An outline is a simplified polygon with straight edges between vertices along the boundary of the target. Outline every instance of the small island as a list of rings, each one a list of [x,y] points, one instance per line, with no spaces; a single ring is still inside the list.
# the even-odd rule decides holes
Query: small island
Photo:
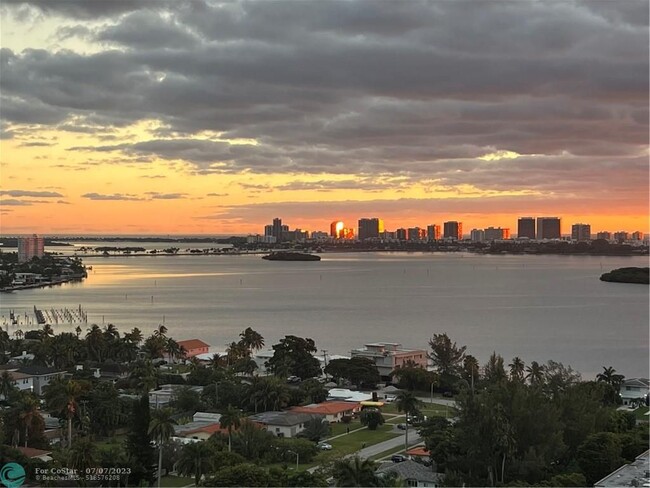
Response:
[[[650,268],[646,267],[642,268],[638,267],[627,267],[616,269],[608,273],[601,274],[600,280],[610,282],[642,284],[650,285]]]
[[[263,256],[262,255],[262,259],[276,261],[320,261],[322,257],[312,254],[294,252],[279,251]]]

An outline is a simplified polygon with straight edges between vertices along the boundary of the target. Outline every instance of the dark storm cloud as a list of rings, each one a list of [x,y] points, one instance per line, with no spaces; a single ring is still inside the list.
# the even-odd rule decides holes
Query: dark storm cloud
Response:
[[[66,26],[58,36],[77,36],[99,42],[106,49],[89,55],[28,49],[20,54],[6,49],[1,53],[3,114],[9,134],[13,125],[36,124],[97,133],[151,118],[160,122],[150,141],[71,149],[122,153],[131,157],[187,161],[200,173],[231,172],[362,175],[355,189],[382,190],[373,177],[392,174],[449,186],[467,184],[487,189],[525,189],[582,191],[629,186],[638,194],[647,183],[647,173],[638,160],[648,146],[648,5],[646,1],[604,2],[418,2],[333,1],[323,2],[108,2],[30,2],[40,13],[75,19],[102,19],[98,27]],[[220,138],[255,138],[257,145],[235,145],[194,137],[203,130],[221,133]],[[521,159],[484,162],[475,159],[502,149],[524,154]],[[292,182],[282,188],[326,191],[337,184],[325,181],[321,184]]]
[[[31,197],[48,198],[63,197],[63,195],[57,192],[45,191],[19,190],[0,190],[0,195],[6,195],[17,198],[24,197]]]
[[[158,0],[143,1],[141,0],[111,0],[107,1],[97,0],[33,0],[29,1],[19,0],[3,0],[3,4],[7,7],[31,7],[35,10],[44,14],[83,20],[93,20],[104,17],[108,17],[144,8],[158,8],[158,4],[163,3]]]

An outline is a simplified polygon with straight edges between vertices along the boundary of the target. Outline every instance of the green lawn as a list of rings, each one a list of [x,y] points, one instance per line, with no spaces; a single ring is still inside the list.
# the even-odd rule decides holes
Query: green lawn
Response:
[[[420,407],[421,414],[428,416],[445,416],[448,411],[449,416],[452,416],[454,412],[454,408],[438,404],[423,403]],[[381,409],[383,413],[390,414],[405,414],[402,412],[398,412],[397,407],[395,403],[386,403]]]
[[[339,456],[343,456],[357,451],[365,447],[379,443],[393,438],[400,434],[391,433],[394,426],[391,424],[384,424],[374,431],[366,429],[356,432],[334,439],[329,442],[334,448],[332,452]]]
[[[360,421],[356,420],[346,424],[339,422],[331,425],[331,433],[330,437],[346,433],[348,427],[352,431],[357,429],[361,427]]]
[[[189,485],[194,484],[194,478],[175,476],[165,476],[161,478],[161,487],[183,487]]]

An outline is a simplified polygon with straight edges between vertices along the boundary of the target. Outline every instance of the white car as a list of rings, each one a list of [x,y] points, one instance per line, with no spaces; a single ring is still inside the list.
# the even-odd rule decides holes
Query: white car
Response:
[[[326,443],[320,443],[316,446],[320,449],[323,450],[332,450],[332,446],[330,444]]]

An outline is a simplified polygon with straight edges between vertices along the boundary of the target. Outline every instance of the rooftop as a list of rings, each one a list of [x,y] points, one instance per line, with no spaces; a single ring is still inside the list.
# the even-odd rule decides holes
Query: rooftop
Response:
[[[18,450],[24,455],[29,458],[34,458],[44,456],[51,454],[51,451],[44,450],[28,447],[16,447],[17,451]]]
[[[406,454],[412,456],[430,457],[430,451],[426,449],[426,448],[422,446],[418,446],[410,449],[406,451]]]
[[[637,457],[634,462],[625,465],[619,468],[615,471],[594,484],[594,487],[616,487],[639,486],[648,486],[650,483],[650,449]]]
[[[267,425],[292,426],[304,423],[315,418],[324,418],[320,415],[287,411],[270,411],[248,416],[249,419],[256,422]]]
[[[190,340],[186,340],[178,341],[178,344],[184,348],[187,351],[200,348],[211,347],[206,343],[198,339],[188,339]]]
[[[63,373],[65,372],[55,368],[51,368],[42,366],[22,366],[18,368],[19,372],[33,376],[40,376],[52,374],[57,373]]]
[[[421,464],[411,460],[407,460],[402,462],[385,464],[377,469],[376,474],[395,473],[402,479],[407,480],[414,480],[426,482],[432,482],[436,483],[440,481],[442,476],[441,474],[435,472]]]
[[[317,404],[309,404],[311,405],[293,407],[290,411],[302,413],[310,413],[327,415],[328,414],[335,414],[349,411],[359,406],[355,403],[346,401],[327,401]]]
[[[372,400],[372,394],[357,391],[353,391],[348,389],[333,388],[328,391],[328,399],[337,400],[341,400],[347,402],[359,402]]]

